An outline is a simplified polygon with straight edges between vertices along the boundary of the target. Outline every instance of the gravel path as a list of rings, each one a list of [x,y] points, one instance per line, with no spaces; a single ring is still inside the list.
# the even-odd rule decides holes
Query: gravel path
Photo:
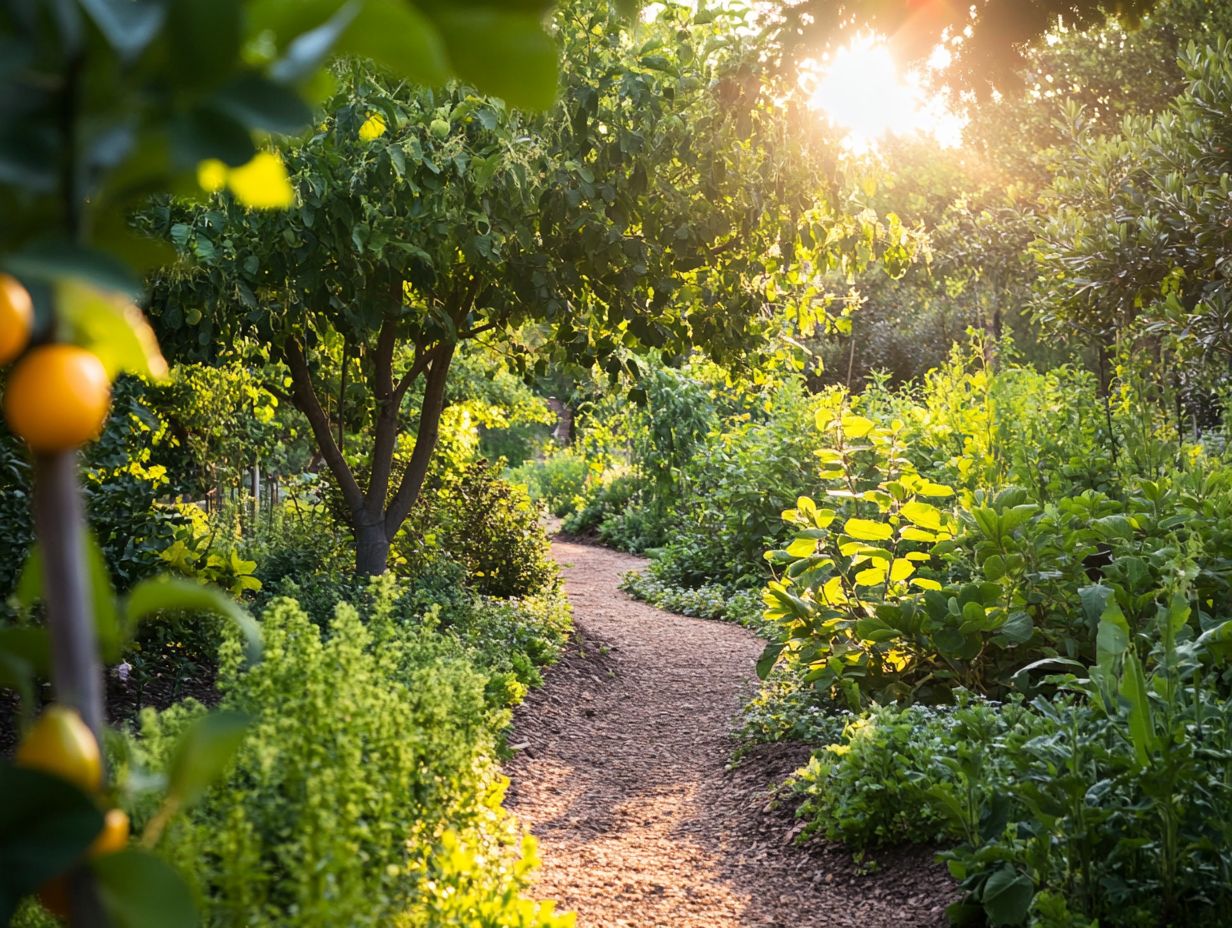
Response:
[[[797,746],[770,746],[733,771],[726,770],[733,747],[731,734],[739,708],[756,685],[754,666],[762,646],[756,637],[734,625],[675,616],[630,599],[616,588],[622,574],[645,564],[640,559],[600,548],[557,541],[554,546],[574,609],[577,637],[565,656],[519,710],[509,742],[517,752],[506,768],[512,782],[508,805],[539,840],[544,863],[535,893],[578,912],[578,927],[679,928],[742,928],[746,926],[908,928],[945,925],[942,908],[954,897],[948,879],[926,851],[911,850],[878,856],[879,870],[869,877],[857,873],[846,850],[820,845],[800,848],[791,843],[796,829],[789,813],[774,808],[768,788],[808,755]]]

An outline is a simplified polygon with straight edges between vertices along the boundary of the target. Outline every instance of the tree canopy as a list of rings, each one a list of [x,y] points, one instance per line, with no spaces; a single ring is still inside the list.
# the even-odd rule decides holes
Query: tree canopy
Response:
[[[825,313],[819,291],[808,286],[821,267],[871,259],[881,244],[872,218],[847,216],[824,200],[830,162],[824,135],[802,130],[798,111],[774,104],[749,66],[751,52],[743,40],[726,38],[712,19],[669,10],[655,23],[626,29],[602,6],[579,4],[563,10],[556,28],[567,59],[559,106],[543,116],[528,115],[462,84],[429,91],[352,61],[336,72],[339,87],[315,130],[282,150],[297,190],[296,204],[284,212],[255,212],[225,195],[200,209],[172,202],[155,211],[151,222],[182,250],[186,260],[160,277],[153,304],[164,341],[210,350],[248,336],[269,344],[288,367],[293,388],[288,396],[307,417],[361,536],[361,570],[379,571],[393,537],[420,495],[435,444],[451,361],[459,343],[476,338],[499,341],[518,366],[544,371],[553,363],[599,364],[618,372],[632,348],[682,352],[696,346],[727,361],[754,347],[782,312],[774,305],[794,290],[796,322],[809,326]],[[313,379],[325,358],[316,348],[329,332],[338,333],[344,357],[358,359],[369,387],[374,435],[365,481],[339,449]],[[402,474],[394,474],[404,400],[417,397],[416,440]],[[889,252],[905,247],[892,226]]]

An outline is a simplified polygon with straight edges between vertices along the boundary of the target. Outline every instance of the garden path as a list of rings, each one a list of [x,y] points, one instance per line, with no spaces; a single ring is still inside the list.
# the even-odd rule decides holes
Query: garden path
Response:
[[[927,852],[908,850],[878,856],[879,869],[871,875],[860,875],[846,850],[815,843],[802,849],[791,842],[798,829],[788,812],[774,807],[769,787],[808,756],[800,746],[772,746],[758,751],[734,770],[726,769],[733,751],[732,733],[742,701],[753,691],[760,641],[735,625],[672,615],[629,598],[617,589],[622,574],[645,564],[643,560],[602,548],[556,540],[554,547],[574,610],[577,635],[566,654],[517,713],[510,741],[516,753],[505,769],[512,781],[508,806],[539,840],[543,861],[534,892],[578,913],[578,928],[770,928],[882,928],[922,928],[946,924],[942,909],[954,896],[949,880]]]

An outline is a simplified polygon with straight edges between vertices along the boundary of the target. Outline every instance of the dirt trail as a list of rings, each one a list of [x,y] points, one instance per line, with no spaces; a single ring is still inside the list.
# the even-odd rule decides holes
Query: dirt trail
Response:
[[[941,908],[953,898],[948,879],[927,853],[913,850],[879,857],[880,871],[867,877],[857,874],[847,851],[823,846],[795,847],[791,816],[768,806],[768,786],[808,755],[797,747],[769,747],[732,772],[726,769],[733,747],[731,735],[742,700],[753,691],[760,641],[734,625],[675,616],[632,600],[616,588],[622,575],[645,562],[607,549],[556,541],[554,546],[574,609],[578,638],[539,690],[519,710],[509,742],[519,751],[506,768],[512,780],[509,806],[539,840],[544,863],[535,892],[579,913],[578,928],[712,928],[844,926],[914,928],[946,924]]]

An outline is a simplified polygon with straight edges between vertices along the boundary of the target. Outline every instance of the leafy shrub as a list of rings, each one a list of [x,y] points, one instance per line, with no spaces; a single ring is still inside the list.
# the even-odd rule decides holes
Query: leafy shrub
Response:
[[[341,604],[324,634],[292,600],[277,601],[264,613],[265,659],[245,670],[237,643],[225,646],[219,683],[223,706],[252,716],[252,725],[226,779],[164,833],[159,850],[195,880],[210,925],[279,926],[467,924],[452,897],[461,892],[486,925],[553,926],[571,923],[517,897],[525,877],[499,806],[502,785],[492,762],[494,721],[484,697],[485,677],[438,635],[393,621],[392,585],[386,584],[365,625],[355,608]],[[166,766],[176,734],[201,711],[191,704],[156,713],[147,709],[135,755],[157,770]],[[153,810],[139,807],[134,817],[141,823]]]
[[[562,528],[568,534],[580,536],[595,534],[604,523],[619,516],[632,506],[643,490],[644,481],[634,474],[623,473],[601,482],[592,491],[582,507],[565,519]]]
[[[1150,625],[1133,634],[1119,609],[1108,610],[1099,622],[1100,656],[1084,677],[1055,678],[1074,693],[1001,706],[962,699],[956,709],[873,707],[847,726],[841,739],[817,754],[795,783],[812,829],[860,848],[943,836],[958,845],[942,854],[968,894],[950,913],[958,924],[993,924],[1145,926],[1216,926],[1232,901],[1232,798],[1227,779],[1232,706],[1213,681],[1231,652],[1232,621],[1196,634],[1187,625],[1190,607],[1183,595],[1160,602]]]
[[[532,500],[544,503],[553,516],[564,517],[575,511],[583,496],[591,470],[589,463],[581,456],[569,450],[561,450],[540,460],[527,462],[507,473],[507,479],[513,484],[525,484]]]
[[[800,380],[791,378],[728,419],[695,454],[684,485],[687,489],[673,504],[664,534],[670,541],[656,558],[658,579],[676,586],[694,587],[717,582],[742,590],[762,585],[767,577],[762,553],[787,534],[780,515],[807,488],[817,486],[815,451],[821,446],[813,421],[840,402],[841,393],[833,392],[811,397]]]
[[[662,519],[651,510],[639,504],[633,504],[621,511],[615,511],[606,516],[598,526],[596,533],[601,541],[616,549],[640,554],[662,543],[664,527]]]
[[[458,478],[449,480],[433,498],[420,507],[411,526],[399,543],[401,552],[409,552],[410,570],[415,571],[441,551],[464,566],[475,589],[484,594],[501,597],[520,597],[540,592],[556,582],[559,571],[550,556],[550,543],[540,521],[541,514],[524,489],[501,479],[497,468],[483,461],[467,467]]]
[[[751,745],[782,742],[795,742],[812,746],[838,742],[850,714],[839,710],[801,675],[784,667],[778,667],[768,674],[756,694],[743,708],[738,753],[743,754]]]
[[[934,843],[944,838],[961,839],[962,835],[936,798],[943,782],[950,789],[957,779],[946,761],[959,757],[961,745],[974,738],[986,754],[986,778],[1004,784],[1009,763],[1003,751],[990,751],[994,746],[1004,749],[1005,734],[1026,715],[1021,708],[962,699],[958,707],[874,706],[847,721],[839,737],[816,753],[792,780],[792,788],[803,800],[798,813],[810,821],[805,836],[817,833],[861,850],[907,843]]]

